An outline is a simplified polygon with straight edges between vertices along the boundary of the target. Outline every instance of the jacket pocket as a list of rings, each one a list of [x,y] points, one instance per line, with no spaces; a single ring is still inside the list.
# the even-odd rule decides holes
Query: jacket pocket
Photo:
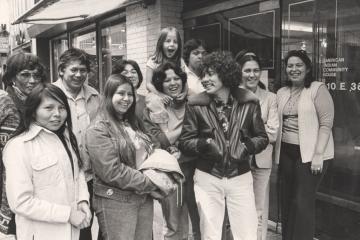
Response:
[[[31,160],[31,164],[33,171],[33,182],[35,190],[37,189],[41,189],[59,183],[60,177],[60,171],[58,163],[58,159],[56,157],[48,155],[44,155],[46,156],[35,157],[37,158]]]
[[[145,197],[145,195],[142,196],[135,193],[136,192],[122,190],[120,189],[109,186],[103,185],[98,183],[94,183],[93,190],[95,195],[105,198],[113,200],[124,203],[135,203]]]

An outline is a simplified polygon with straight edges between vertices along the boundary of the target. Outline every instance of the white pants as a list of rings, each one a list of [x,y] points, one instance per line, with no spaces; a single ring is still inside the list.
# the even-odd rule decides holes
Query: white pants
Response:
[[[221,179],[204,172],[197,169],[194,176],[194,189],[200,217],[200,225],[202,240],[221,240],[222,228],[224,219],[225,209],[225,200],[227,208],[232,232],[234,240],[256,240],[257,232],[257,214],[255,205],[255,201],[253,189],[253,181],[251,173],[249,172],[239,176],[231,178],[223,178]]]
[[[251,171],[253,178],[254,191],[255,197],[255,201],[258,217],[258,235],[257,240],[266,240],[268,223],[269,203],[269,183],[271,172],[271,168],[253,168]]]

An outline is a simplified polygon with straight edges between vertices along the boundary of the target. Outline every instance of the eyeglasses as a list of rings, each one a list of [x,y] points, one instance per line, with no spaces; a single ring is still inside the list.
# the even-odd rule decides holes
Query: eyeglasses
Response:
[[[21,72],[17,74],[21,77],[20,78],[27,80],[30,80],[31,76],[35,81],[40,81],[42,79],[42,75],[37,72],[33,72],[26,71],[22,72]]]

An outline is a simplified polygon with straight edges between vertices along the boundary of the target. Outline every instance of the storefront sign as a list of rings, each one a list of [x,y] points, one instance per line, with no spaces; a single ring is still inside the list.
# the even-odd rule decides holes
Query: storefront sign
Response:
[[[339,57],[337,58],[326,58],[322,60],[323,66],[322,70],[323,74],[323,77],[336,77],[336,73],[341,72],[346,72],[349,70],[348,67],[344,66],[342,66],[345,60],[343,57]]]
[[[8,53],[9,49],[9,38],[7,37],[0,37],[0,53]]]
[[[360,82],[354,80],[353,78],[349,77],[352,73],[352,69],[347,66],[345,57],[336,57],[334,58],[326,58],[321,60],[320,62],[322,65],[322,81],[325,82],[329,90],[334,91],[350,91],[348,92],[359,91],[360,93]],[[340,73],[342,75],[337,75]]]

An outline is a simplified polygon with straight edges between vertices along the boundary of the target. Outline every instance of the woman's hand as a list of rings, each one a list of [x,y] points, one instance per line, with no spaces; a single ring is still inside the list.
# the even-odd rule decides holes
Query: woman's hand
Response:
[[[90,209],[90,208],[87,202],[85,201],[80,201],[82,202],[78,203],[78,210],[82,211],[85,215],[85,218],[83,222],[80,226],[81,229],[90,226],[91,222],[92,215]]]
[[[321,173],[323,169],[323,163],[322,154],[316,153],[315,153],[312,160],[311,165],[311,170],[312,174],[317,175],[317,174],[321,174]]]
[[[71,209],[69,221],[71,224],[77,228],[80,228],[82,224],[86,217],[85,213],[81,212],[83,211],[78,210],[78,208],[77,206],[73,206]]]
[[[167,106],[171,105],[173,102],[173,101],[172,97],[169,96],[165,94],[161,93],[158,94],[161,99],[162,103]]]

